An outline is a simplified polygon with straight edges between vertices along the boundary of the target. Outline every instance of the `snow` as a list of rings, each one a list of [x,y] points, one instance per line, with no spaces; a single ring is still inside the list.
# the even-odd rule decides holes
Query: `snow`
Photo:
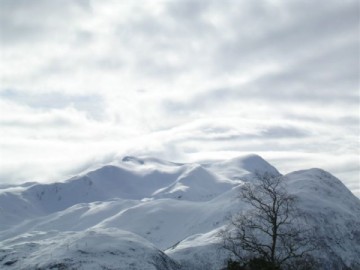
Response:
[[[38,232],[34,231],[20,236],[8,239],[1,244],[7,248],[0,250],[0,260],[7,269],[87,269],[145,269],[152,270],[161,269],[165,270],[178,269],[178,265],[148,241],[132,233],[113,228],[111,229],[94,229],[77,232],[60,232],[56,231]]]
[[[281,174],[274,167],[257,155],[249,155],[243,157],[204,164],[189,164],[175,163],[149,157],[125,157],[120,161],[79,175],[63,182],[44,184],[31,183],[23,185],[2,186],[0,191],[0,267],[7,269],[48,269],[62,263],[71,268],[84,269],[177,269],[180,263],[184,269],[220,269],[230,254],[220,248],[221,240],[218,236],[218,232],[227,222],[227,217],[231,214],[245,209],[249,206],[238,200],[239,188],[244,182],[254,182],[258,173],[266,173],[277,176]],[[360,265],[358,255],[360,251],[360,201],[337,178],[319,168],[290,173],[284,176],[287,190],[298,197],[298,208],[303,212],[307,222],[317,230],[317,234],[323,239],[321,249],[314,254],[323,262],[329,262],[326,269],[334,269],[344,265],[356,267]]]
[[[250,175],[250,180],[252,175],[258,173],[262,174],[266,172],[270,174],[275,176],[280,175],[277,169],[267,162],[261,157],[257,155],[253,154],[222,161],[211,163],[205,165],[208,169],[217,173],[218,174],[230,179],[239,179],[246,180]]]

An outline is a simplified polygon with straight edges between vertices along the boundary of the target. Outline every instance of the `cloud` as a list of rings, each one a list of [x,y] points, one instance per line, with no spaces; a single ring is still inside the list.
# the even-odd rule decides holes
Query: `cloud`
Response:
[[[0,35],[0,40],[3,45],[12,45],[21,43],[36,42],[46,39],[52,38],[57,39],[56,31],[70,30],[69,23],[73,21],[82,12],[88,12],[90,7],[89,0],[63,1],[58,1],[34,0],[30,1],[22,0],[1,0],[0,22],[1,26]]]
[[[264,139],[269,138],[294,138],[299,137],[299,138],[308,136],[310,132],[308,131],[304,131],[300,129],[292,127],[274,126],[272,127],[271,127],[262,132],[262,134],[261,134]]]
[[[84,111],[91,117],[100,118],[104,110],[102,97],[98,95],[66,95],[62,93],[58,92],[46,93],[39,93],[29,94],[23,91],[11,90],[5,90],[0,92],[0,98],[13,102],[19,105],[23,105],[31,107],[35,109],[42,109],[46,110],[57,109],[65,109],[69,107],[72,107],[80,111]]]
[[[304,58],[311,57],[334,46],[338,43],[353,39],[359,29],[358,24],[358,5],[355,1],[344,3],[340,3],[336,1],[320,1],[317,8],[313,8],[313,4],[309,1],[295,1],[291,3],[278,2],[277,4],[254,2],[247,4],[247,8],[236,8],[234,14],[231,18],[233,26],[239,26],[240,32],[237,27],[232,28],[233,31],[237,31],[233,38],[219,44],[217,61],[221,70],[225,69],[229,72],[245,66],[264,63],[270,61],[283,62],[291,64],[293,61],[297,62],[299,58]],[[254,17],[249,20],[247,16]],[[249,12],[248,15],[243,14]]]
[[[358,1],[303,1],[249,1],[227,0],[141,1],[46,1],[2,0],[0,4],[0,71],[1,75],[0,100],[1,163],[2,181],[34,178],[44,180],[48,177],[64,176],[123,154],[147,154],[179,161],[231,157],[245,153],[256,152],[289,170],[311,166],[323,167],[349,179],[354,179],[359,170],[352,165],[360,149],[358,138],[360,127],[358,110],[359,102],[359,5]],[[280,156],[284,162],[294,160],[289,166],[277,162]],[[354,180],[343,180],[351,185],[354,190]]]

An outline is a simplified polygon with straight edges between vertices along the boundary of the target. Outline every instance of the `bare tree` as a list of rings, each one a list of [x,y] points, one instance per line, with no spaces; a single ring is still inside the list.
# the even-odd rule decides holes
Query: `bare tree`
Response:
[[[264,269],[282,269],[286,267],[290,261],[298,260],[315,248],[312,235],[310,230],[306,229],[306,225],[301,223],[299,218],[300,214],[296,207],[296,198],[288,193],[285,189],[282,176],[275,177],[266,173],[265,175],[257,175],[258,183],[254,184],[247,183],[242,186],[241,191],[240,198],[250,206],[250,210],[235,215],[230,218],[230,223],[225,230],[220,233],[223,240],[223,247],[230,251],[241,264],[246,265],[251,262],[258,261],[265,265]]]

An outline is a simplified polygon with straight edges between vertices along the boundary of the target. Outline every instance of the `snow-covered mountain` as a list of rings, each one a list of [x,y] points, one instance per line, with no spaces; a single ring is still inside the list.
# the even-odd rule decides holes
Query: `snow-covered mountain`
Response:
[[[257,173],[267,173],[273,175],[281,175],[276,169],[256,154],[233,159],[203,164],[186,164],[174,163],[153,158],[125,157],[121,160],[62,182],[47,184],[29,183],[17,186],[0,186],[0,269],[7,269],[220,269],[228,257],[227,253],[221,249],[218,233],[227,222],[227,217],[247,206],[238,199],[239,187],[245,182],[253,182]],[[306,222],[314,228],[321,242],[321,246],[313,254],[322,265],[324,269],[341,269],[345,266],[360,270],[360,201],[340,181],[330,174],[320,169],[311,169],[292,173],[285,175],[287,190],[298,197],[298,206],[306,217]]]

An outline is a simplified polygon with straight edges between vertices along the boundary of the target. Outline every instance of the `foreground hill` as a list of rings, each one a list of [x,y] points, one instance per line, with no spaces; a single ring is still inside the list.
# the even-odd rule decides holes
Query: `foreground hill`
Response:
[[[179,269],[179,265],[145,239],[131,233],[113,228],[114,229],[96,230],[87,230],[80,232],[59,232],[55,231],[39,232],[32,232],[4,241],[3,245],[6,245],[6,249],[0,251],[1,260],[4,268],[45,270],[46,269],[81,269],[85,270],[94,269],[120,269],[127,269],[172,270]]]
[[[226,223],[229,215],[248,207],[238,199],[238,189],[245,182],[254,182],[258,173],[266,173],[276,176],[280,174],[276,169],[256,154],[234,159],[203,164],[184,164],[168,162],[153,158],[126,157],[119,161],[72,178],[64,182],[45,184],[30,183],[25,185],[0,188],[0,266],[6,269],[178,269],[220,269],[228,257],[227,253],[220,248],[218,233]],[[316,230],[321,244],[313,254],[323,269],[341,269],[345,267],[360,268],[360,201],[335,177],[320,169],[311,169],[291,173],[285,176],[288,192],[297,196],[299,200],[298,207],[303,212],[307,222]]]

